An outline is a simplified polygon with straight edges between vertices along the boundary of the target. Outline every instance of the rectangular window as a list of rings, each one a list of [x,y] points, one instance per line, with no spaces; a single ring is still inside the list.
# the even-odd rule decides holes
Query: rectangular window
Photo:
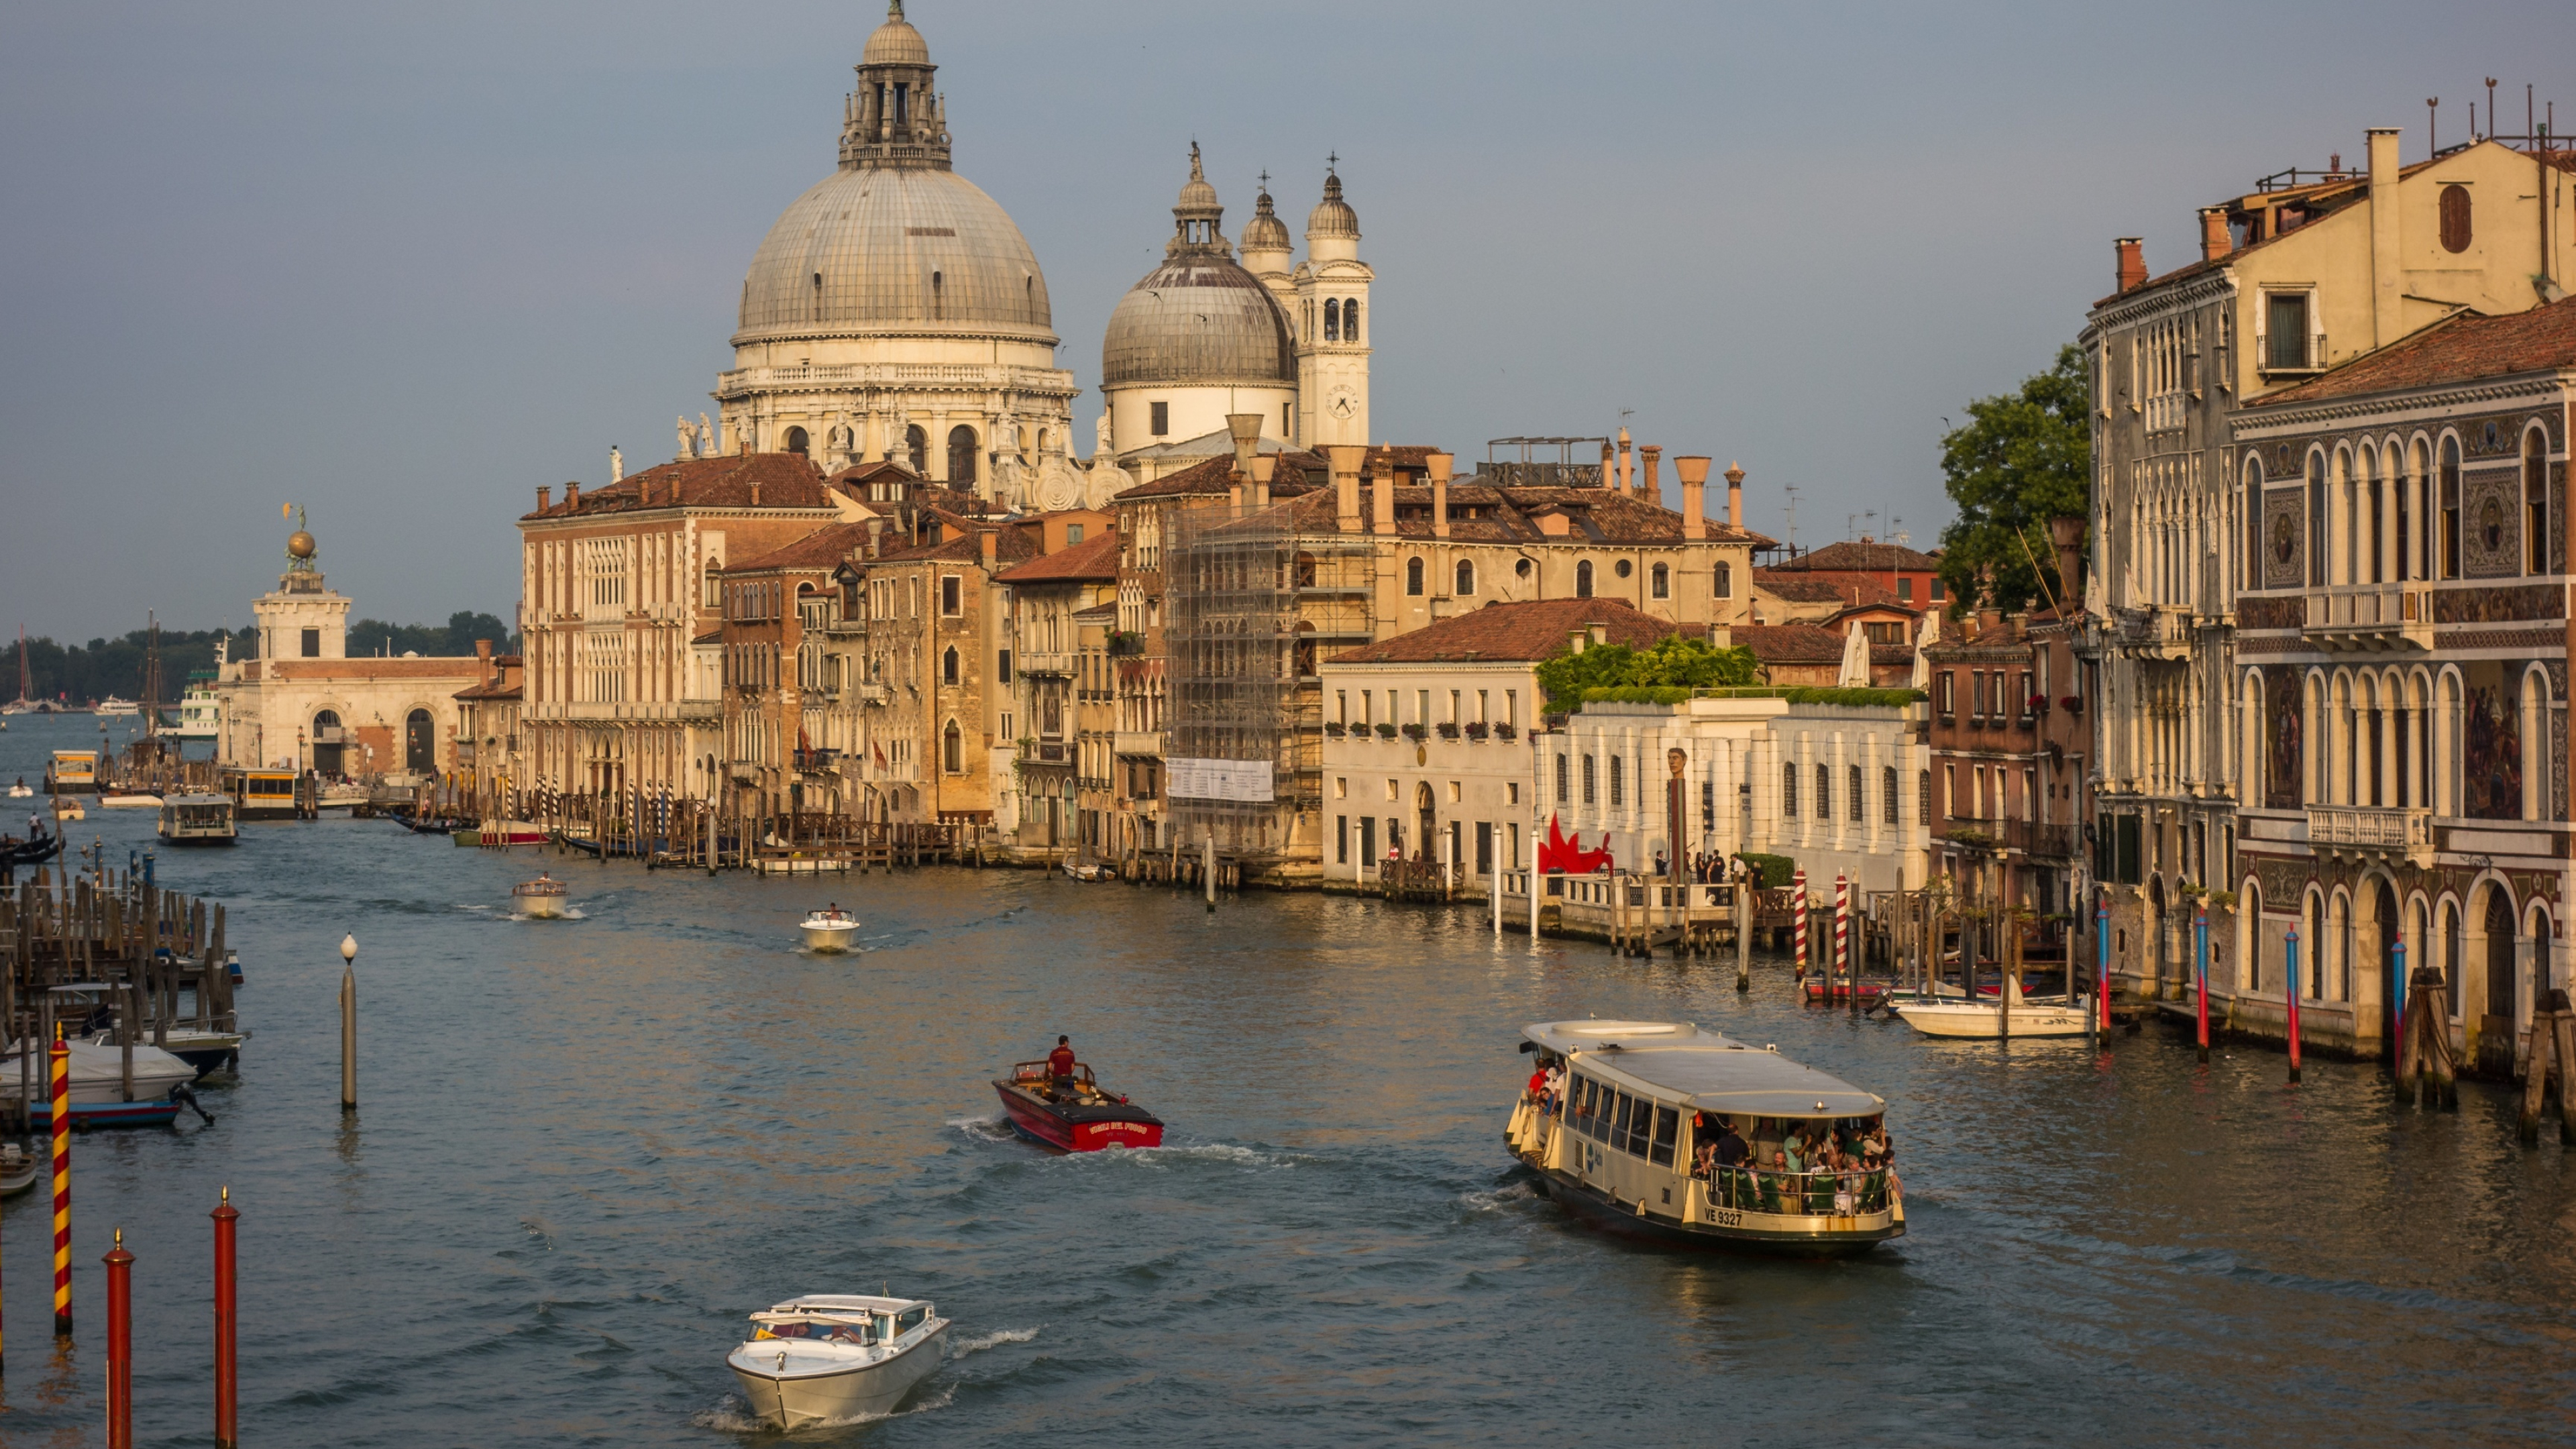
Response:
[[[1336,799],[1347,798],[1347,777],[1336,777],[1334,787],[1334,794]]]
[[[962,585],[960,577],[955,575],[942,575],[941,580],[941,611],[943,615],[953,617],[962,614]]]
[[[1503,723],[1508,726],[1517,727],[1517,690],[1505,690],[1506,708]]]
[[[1362,816],[1359,821],[1359,848],[1361,860],[1365,863],[1375,860],[1377,853],[1375,841],[1376,821],[1374,817]]]
[[[1900,601],[1910,603],[1914,597],[1914,580],[1909,576],[1900,576],[1898,580],[1898,597]]]
[[[1336,815],[1336,864],[1349,864],[1349,818],[1345,815]]]
[[[1587,753],[1583,758],[1582,776],[1583,780],[1582,803],[1588,806],[1596,804],[1596,757]]]
[[[2303,293],[2269,293],[2266,297],[2266,326],[2265,367],[2278,370],[2300,370],[2309,366],[2308,297]]]
[[[1898,775],[1895,767],[1884,767],[1882,771],[1883,823],[1890,826],[1899,825]]]
[[[1850,820],[1857,823],[1864,819],[1863,771],[1859,765],[1848,766],[1847,793],[1847,812]]]
[[[1947,815],[1953,819],[1961,818],[1961,802],[1958,789],[1956,765],[1945,765],[1943,775],[1944,804]]]
[[[1519,786],[1517,782],[1509,782],[1507,786],[1507,803],[1516,806],[1520,803],[1519,792]]]
[[[1558,804],[1569,803],[1569,757],[1559,753],[1555,758],[1555,799]]]
[[[1155,401],[1150,404],[1150,432],[1152,436],[1159,437],[1167,436],[1169,429],[1169,403],[1164,401]]]
[[[1678,1108],[1657,1106],[1654,1113],[1653,1137],[1648,1156],[1652,1164],[1668,1167],[1673,1166],[1677,1142],[1679,1117]]]
[[[1955,712],[1955,671],[1944,670],[1939,676],[1937,686],[1938,712],[1944,716],[1952,716]]]
[[[1012,650],[1005,648],[998,651],[997,664],[997,683],[1006,684],[1012,683]]]
[[[320,640],[322,632],[317,628],[306,628],[301,630],[300,645],[300,657],[317,658],[321,656]]]
[[[1477,822],[1475,828],[1475,870],[1480,875],[1490,874],[1493,868],[1493,825],[1489,822]]]
[[[1610,758],[1609,767],[1609,804],[1614,808],[1623,805],[1623,758],[1615,755]]]
[[[1798,768],[1793,762],[1783,765],[1783,788],[1781,814],[1783,819],[1795,819],[1798,814]]]
[[[1943,580],[1936,576],[1928,579],[1928,597],[1930,602],[1939,603],[1945,601],[1945,586]]]
[[[1701,827],[1704,832],[1714,831],[1714,808],[1715,792],[1714,779],[1703,779],[1701,793]]]
[[[1348,726],[1348,706],[1347,692],[1338,690],[1335,693],[1335,717],[1337,722]]]
[[[1714,597],[1721,599],[1728,599],[1732,597],[1732,578],[1731,563],[1721,561],[1716,564],[1714,579]]]
[[[1833,808],[1831,804],[1831,778],[1830,766],[1820,763],[1815,766],[1815,778],[1816,798],[1814,804],[1814,818],[1821,822],[1829,822],[1833,817]]]
[[[1066,527],[1066,543],[1068,547],[1082,543],[1084,539],[1084,526],[1079,523],[1069,523]]]

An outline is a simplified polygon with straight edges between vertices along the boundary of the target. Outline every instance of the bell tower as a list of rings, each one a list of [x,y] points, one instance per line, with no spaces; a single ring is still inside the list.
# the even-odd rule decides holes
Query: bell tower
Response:
[[[1369,439],[1369,362],[1374,313],[1369,293],[1374,271],[1358,257],[1359,227],[1354,210],[1344,199],[1335,156],[1329,159],[1323,197],[1309,215],[1306,233],[1308,257],[1295,274],[1300,429],[1295,442],[1306,449],[1336,444],[1366,444]]]

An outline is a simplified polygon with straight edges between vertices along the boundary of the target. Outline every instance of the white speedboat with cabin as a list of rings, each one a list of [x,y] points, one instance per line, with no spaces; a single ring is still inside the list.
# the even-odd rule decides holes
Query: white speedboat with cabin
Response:
[[[805,1295],[751,1315],[754,1333],[727,1357],[757,1418],[785,1430],[891,1413],[910,1392],[942,1365],[949,1325],[928,1301],[861,1295]]]
[[[173,1024],[153,1047],[187,1063],[199,1078],[230,1065],[237,1070],[239,1050],[249,1033]],[[112,1028],[91,1034],[87,1039],[90,1044],[118,1051]]]
[[[1689,1023],[1586,1019],[1525,1026],[1522,1051],[1565,1066],[1561,1111],[1524,1089],[1506,1128],[1506,1142],[1550,1198],[1600,1227],[1670,1245],[1741,1248],[1803,1256],[1850,1256],[1905,1233],[1904,1210],[1888,1168],[1794,1171],[1763,1166],[1794,1139],[1855,1141],[1883,1130],[1884,1100],[1820,1071]],[[1723,1143],[1714,1133],[1730,1124],[1747,1150],[1745,1165],[1702,1165],[1702,1146]]]
[[[845,912],[834,903],[811,913],[800,925],[805,949],[822,953],[838,953],[848,950],[860,926],[859,920]]]
[[[567,888],[564,882],[554,880],[549,874],[542,872],[538,878],[518,883],[512,889],[513,906],[517,913],[531,919],[558,919],[564,916],[567,905]]]
[[[2029,1039],[2080,1037],[2086,1034],[2091,1017],[2088,998],[2032,999],[2024,996],[2016,979],[2007,978],[2004,990],[2009,1000],[2009,1011],[2003,1000],[1981,997],[1971,1000],[1954,995],[1930,999],[1891,995],[1885,1007],[1924,1036],[1947,1039],[1997,1040],[2006,1038]]]

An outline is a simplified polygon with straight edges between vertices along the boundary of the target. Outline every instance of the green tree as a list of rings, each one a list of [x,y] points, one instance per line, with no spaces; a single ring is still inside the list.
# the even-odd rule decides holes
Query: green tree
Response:
[[[1550,712],[1568,713],[1580,707],[1585,689],[1630,686],[1716,687],[1754,684],[1759,678],[1759,665],[1748,647],[1714,648],[1703,639],[1677,634],[1664,637],[1642,652],[1623,645],[1606,644],[1560,653],[1541,663],[1536,673]]]
[[[2059,591],[2047,522],[2059,516],[2086,517],[2089,468],[2088,381],[2083,351],[2071,344],[2061,349],[2051,370],[2026,378],[2017,393],[1979,399],[1968,404],[1969,422],[1947,433],[1942,440],[1942,468],[1959,518],[1943,531],[1942,575],[1954,616],[1983,604],[2010,612],[2021,611]],[[2045,590],[2034,563],[2051,566]]]

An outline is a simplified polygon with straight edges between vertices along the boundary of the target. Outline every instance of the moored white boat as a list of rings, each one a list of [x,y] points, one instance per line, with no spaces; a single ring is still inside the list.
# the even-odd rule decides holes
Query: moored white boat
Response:
[[[858,919],[841,910],[836,903],[810,913],[800,925],[805,949],[823,953],[836,953],[848,950],[860,925]]]
[[[565,883],[553,880],[549,874],[542,873],[537,879],[518,883],[512,890],[513,904],[517,913],[531,919],[559,919],[566,913],[567,889]]]
[[[752,1315],[754,1335],[728,1355],[727,1363],[737,1376],[754,1415],[783,1430],[888,1414],[943,1362],[949,1323],[926,1301],[863,1295],[805,1295]]]
[[[1969,1000],[1953,997],[1925,1001],[1899,995],[1886,1003],[1888,1009],[1924,1036],[1937,1038],[1997,1040],[2007,1035],[2007,1016],[2002,1002],[1987,998]],[[2009,1037],[2031,1039],[2077,1037],[2086,1033],[2090,1016],[2089,1000],[2033,1000],[2023,996],[2016,981],[2007,983],[2011,1003],[2008,1024]]]
[[[39,1173],[40,1165],[36,1157],[24,1150],[17,1143],[0,1143],[0,1197],[14,1196],[32,1187]]]
[[[139,706],[134,702],[111,695],[98,701],[94,707],[94,713],[99,716],[110,717],[127,717],[137,715]]]
[[[102,793],[99,802],[102,808],[145,808],[158,809],[163,803],[162,797],[148,794],[132,793]]]
[[[32,787],[28,786],[23,779],[19,779],[9,787],[7,794],[9,798],[32,798],[35,793]]]
[[[125,1048],[77,1039],[68,1041],[70,1110],[75,1125],[147,1125],[169,1122],[178,1111],[170,1091],[196,1080],[197,1069],[176,1056],[140,1042],[132,1046],[134,1075],[131,1100],[125,1094],[123,1068]],[[29,1112],[34,1121],[51,1122],[49,1051],[40,1044],[36,1050],[32,1076],[37,1090]],[[0,1059],[0,1103],[14,1103],[19,1094],[21,1043],[12,1042]]]
[[[50,813],[59,819],[68,820],[84,820],[86,812],[77,799],[66,796],[57,796],[50,803]]]

